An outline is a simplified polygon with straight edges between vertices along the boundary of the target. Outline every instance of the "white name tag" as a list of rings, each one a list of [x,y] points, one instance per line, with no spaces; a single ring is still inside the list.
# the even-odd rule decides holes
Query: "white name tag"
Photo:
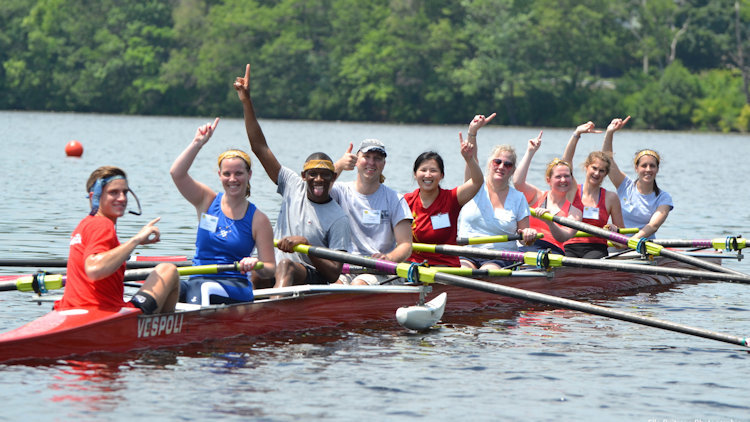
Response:
[[[598,219],[599,217],[599,208],[597,207],[592,207],[584,206],[583,214],[583,218],[592,219]]]
[[[202,212],[199,224],[199,228],[206,230],[212,233],[214,233],[216,230],[218,222],[218,216],[209,215]]]
[[[365,224],[380,224],[381,220],[381,214],[380,210],[368,210],[366,209],[362,211],[362,222]]]
[[[450,221],[449,216],[446,212],[441,214],[434,215],[430,217],[433,230],[441,229],[443,228],[450,227]]]

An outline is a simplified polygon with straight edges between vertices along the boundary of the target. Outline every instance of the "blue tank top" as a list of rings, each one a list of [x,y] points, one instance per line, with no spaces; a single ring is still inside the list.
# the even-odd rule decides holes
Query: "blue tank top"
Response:
[[[224,193],[218,193],[206,213],[207,214],[218,218],[215,230],[211,231],[205,228],[198,227],[196,239],[196,251],[193,261],[194,265],[226,264],[234,262],[251,255],[256,245],[252,235],[252,223],[256,206],[249,202],[245,216],[239,220],[234,220],[225,216],[221,209],[221,200]],[[247,280],[249,276],[238,272],[224,272],[216,274],[216,276],[241,278]]]

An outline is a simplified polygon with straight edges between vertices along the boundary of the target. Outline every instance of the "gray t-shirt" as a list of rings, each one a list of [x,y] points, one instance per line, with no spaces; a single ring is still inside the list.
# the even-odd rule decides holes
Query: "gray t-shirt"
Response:
[[[354,182],[337,182],[331,190],[331,195],[335,201],[339,203],[344,211],[348,215],[351,226],[352,242],[350,252],[368,256],[377,253],[388,253],[396,247],[394,228],[401,220],[412,220],[412,215],[407,203],[402,196],[392,189],[381,184],[378,190],[372,194],[366,195],[361,194],[354,189]]]
[[[348,250],[351,240],[350,229],[347,216],[337,202],[332,200],[324,204],[319,204],[308,200],[306,192],[306,184],[299,174],[283,166],[279,171],[277,192],[282,196],[282,203],[274,231],[274,236],[277,240],[287,236],[305,236],[312,246],[321,246],[336,250]],[[294,262],[299,262],[312,267],[310,259],[307,255],[298,253],[284,253],[276,248],[275,257],[277,263],[284,259],[290,259]]]

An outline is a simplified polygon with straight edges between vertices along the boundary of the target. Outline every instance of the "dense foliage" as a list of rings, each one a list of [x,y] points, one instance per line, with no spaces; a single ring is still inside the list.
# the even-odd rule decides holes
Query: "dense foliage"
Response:
[[[568,127],[590,119],[602,126],[614,116],[634,115],[633,128],[750,131],[750,0],[152,0],[3,0],[0,4],[0,109],[79,111],[144,114],[238,115],[242,112],[230,83],[251,63],[254,98],[263,117],[307,119],[461,123],[468,113],[498,111],[500,124]]]

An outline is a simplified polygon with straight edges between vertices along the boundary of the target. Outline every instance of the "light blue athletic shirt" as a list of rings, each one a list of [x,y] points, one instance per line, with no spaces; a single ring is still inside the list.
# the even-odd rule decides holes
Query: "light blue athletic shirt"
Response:
[[[196,252],[193,261],[194,265],[226,264],[235,262],[251,255],[256,245],[252,235],[252,223],[256,207],[253,203],[249,203],[245,216],[239,220],[233,220],[224,215],[221,209],[221,200],[224,193],[218,193],[206,213],[219,218],[214,231],[198,227],[196,239]],[[247,279],[249,271],[247,276],[239,272],[223,272],[215,275],[222,277],[226,276]]]
[[[635,182],[627,176],[620,185],[617,190],[617,194],[620,199],[625,227],[630,228],[641,228],[648,224],[652,216],[661,205],[668,205],[670,210],[674,208],[671,195],[664,190],[660,190],[659,195],[654,192],[647,195],[643,195],[637,190]]]

